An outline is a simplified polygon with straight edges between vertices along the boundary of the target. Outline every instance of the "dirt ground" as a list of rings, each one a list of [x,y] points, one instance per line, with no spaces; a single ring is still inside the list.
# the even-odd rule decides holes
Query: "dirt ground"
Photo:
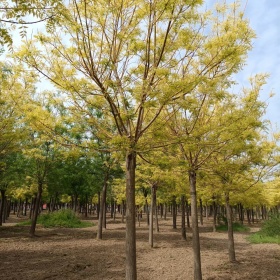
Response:
[[[118,280],[125,279],[125,225],[118,220],[114,221],[108,220],[107,228],[104,232],[102,241],[96,240],[96,234],[97,226],[83,229],[51,229],[37,228],[37,237],[31,239],[28,235],[28,227],[15,227],[16,218],[12,215],[7,222],[0,229],[0,280],[7,280],[17,279],[24,280],[32,279],[41,280],[45,279],[58,280],[90,279],[103,280],[111,279]],[[280,246],[275,244],[250,244],[246,239],[247,233],[235,233],[236,263],[229,263],[227,252],[227,233],[211,232],[210,221],[205,221],[205,225],[200,227],[202,269],[203,279],[213,280],[218,279],[225,280],[229,279],[250,280],[273,280],[280,279]],[[155,233],[154,248],[150,248],[148,241],[148,228],[145,221],[142,221],[141,226],[137,226],[137,272],[138,280],[182,280],[193,279],[193,268],[191,234],[189,228],[186,242],[181,237],[180,228],[172,230],[172,219],[164,220],[160,220],[160,233]],[[259,229],[254,226],[251,231]]]

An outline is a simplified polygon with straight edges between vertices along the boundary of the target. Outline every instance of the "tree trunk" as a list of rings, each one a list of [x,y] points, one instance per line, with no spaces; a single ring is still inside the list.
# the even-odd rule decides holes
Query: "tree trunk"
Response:
[[[172,203],[172,209],[173,225],[173,229],[176,229],[177,228],[176,221],[176,217],[177,219],[176,214],[176,205],[177,207],[176,202],[176,198],[177,197],[173,196]]]
[[[99,221],[100,209],[100,199],[101,201],[100,195],[101,197],[100,192],[98,192],[98,201],[96,209],[97,207],[96,211],[97,209],[97,218]]]
[[[190,228],[190,219],[189,216],[190,218],[190,213],[189,209],[188,200],[186,200],[186,208],[187,222],[187,227]]]
[[[234,262],[236,261],[235,254],[234,244],[233,227],[232,214],[231,207],[229,203],[229,193],[226,193],[226,213],[227,217],[228,233],[228,244],[229,260],[230,262]]]
[[[164,220],[167,220],[167,207],[168,209],[166,202],[164,205]]]
[[[194,280],[202,280],[201,260],[200,245],[199,231],[198,224],[198,217],[197,204],[196,183],[196,172],[194,171],[189,171],[190,190],[191,198],[191,210],[192,228],[193,244],[194,264]]]
[[[185,206],[186,202],[185,197],[183,194],[181,197],[181,198],[182,216],[181,214],[182,219],[182,223],[181,221],[182,227],[181,226],[182,231],[182,233],[181,231],[183,239],[185,240],[187,239],[186,237],[186,233],[185,218]]]
[[[100,203],[99,207],[98,224],[97,239],[101,240],[102,238],[102,233],[103,217],[105,213],[106,200],[107,184],[108,178],[108,174],[107,172],[104,178],[103,187],[101,195]]]
[[[247,221],[250,226],[251,224],[251,220],[250,213],[250,209],[246,209]]]
[[[136,261],[136,230],[135,221],[136,223],[135,214],[135,180],[136,158],[136,152],[128,152],[126,156],[126,280],[137,280]]]
[[[158,211],[156,197],[156,193],[155,195],[155,216],[156,224],[156,228],[157,234],[159,231],[159,226]]]
[[[28,198],[25,199],[25,203],[24,214],[22,215],[27,216],[27,212],[28,202]]]
[[[213,199],[213,232],[216,232],[217,218],[217,205],[215,201]]]
[[[116,216],[116,202],[114,199],[113,205],[114,209],[113,210],[113,219],[115,222]]]
[[[31,220],[33,213],[34,206],[34,202],[35,198],[33,197],[32,196],[31,200],[29,212],[29,219]]]
[[[4,205],[6,197],[5,194],[6,190],[2,189],[1,190],[1,198],[0,213],[0,226],[2,226],[3,220],[4,209]]]
[[[242,225],[244,220],[244,215],[243,206],[240,202],[240,206],[239,204],[240,208],[239,207],[240,212],[240,221]]]
[[[150,214],[149,210],[149,206],[147,200],[147,199],[146,197],[145,205],[146,219],[147,225],[148,227],[150,223],[149,216],[149,212]]]
[[[203,225],[203,208],[202,199],[199,199],[200,205],[200,224]]]
[[[39,211],[41,199],[43,187],[42,188],[42,183],[39,183],[38,186],[38,190],[36,198],[36,202],[35,205],[34,210],[31,221],[31,225],[29,233],[31,237],[33,237],[35,236],[35,232],[37,221],[37,219]]]
[[[85,218],[89,217],[88,216],[88,195],[86,195],[85,202]]]
[[[121,209],[121,214],[122,214],[121,218],[121,222],[124,223],[124,217],[125,209],[125,205],[124,200],[122,200]]]
[[[106,199],[108,198],[105,198],[105,202],[103,210],[104,214],[103,212],[103,228],[106,229],[107,219],[107,215],[106,217],[107,211],[107,206]]]
[[[17,217],[21,217],[22,201],[20,197],[19,204],[17,211]]]
[[[150,212],[150,216],[149,233],[149,243],[152,249],[153,247],[153,227],[154,221],[153,223],[154,219],[154,205],[155,201],[154,197],[155,193],[155,188],[153,185],[151,188],[151,199]]]

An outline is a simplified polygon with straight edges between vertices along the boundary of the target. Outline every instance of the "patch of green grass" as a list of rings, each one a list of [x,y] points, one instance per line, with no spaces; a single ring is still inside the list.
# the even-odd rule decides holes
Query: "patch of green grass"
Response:
[[[250,228],[247,226],[243,225],[239,223],[233,223],[233,231],[236,232],[246,232],[250,231]],[[223,225],[218,225],[216,228],[217,231],[227,231],[228,229],[228,228],[227,224],[221,224]]]
[[[92,223],[88,222],[81,221],[75,213],[71,210],[67,209],[65,209],[41,215],[38,218],[37,223],[47,228],[52,227],[77,228],[80,228],[89,227],[93,225]],[[19,223],[19,225],[30,225],[32,221],[24,221],[26,222]]]
[[[280,244],[280,235],[276,236],[270,236],[264,235],[260,232],[256,232],[258,233],[250,234],[252,235],[248,236],[248,241],[251,241],[249,242],[257,244],[268,243],[273,243]]]
[[[262,226],[260,231],[249,236],[248,240],[253,243],[273,243],[280,244],[280,217],[279,215],[275,215],[270,218],[270,219],[265,221]]]

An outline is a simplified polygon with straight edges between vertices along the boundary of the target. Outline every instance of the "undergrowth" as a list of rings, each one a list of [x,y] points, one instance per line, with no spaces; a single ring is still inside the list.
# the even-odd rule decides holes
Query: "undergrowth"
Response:
[[[280,244],[280,215],[274,215],[269,219],[264,222],[260,230],[260,231],[257,232],[253,234],[248,237],[248,240],[253,243],[273,243]]]
[[[57,211],[44,214],[43,214],[38,217],[37,224],[40,224],[46,228],[53,227],[75,228],[80,228],[89,227],[93,225],[92,223],[88,222],[81,221],[77,215],[76,216],[75,212],[69,209],[64,209]],[[18,224],[20,225],[27,225],[31,224],[31,220],[20,223]]]
[[[236,232],[245,232],[250,231],[250,228],[249,227],[236,222],[234,223],[233,224],[233,231]],[[227,223],[219,225],[216,228],[217,231],[227,231],[228,229]]]

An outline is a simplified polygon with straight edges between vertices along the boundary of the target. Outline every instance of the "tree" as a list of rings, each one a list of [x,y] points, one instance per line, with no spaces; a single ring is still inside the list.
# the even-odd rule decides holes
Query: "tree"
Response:
[[[209,13],[203,14],[197,9],[203,1],[183,1],[179,0],[167,1],[94,1],[74,0],[69,2],[64,14],[65,18],[62,24],[54,28],[50,34],[39,34],[34,42],[29,42],[17,55],[48,79],[63,92],[71,106],[72,114],[88,127],[89,122],[95,125],[96,131],[106,136],[106,148],[121,151],[126,160],[126,279],[136,279],[135,199],[135,181],[136,155],[148,149],[152,149],[159,144],[150,139],[149,131],[169,105],[187,96],[194,98],[193,90],[201,84],[208,87],[213,75],[224,77],[236,71],[240,66],[244,56],[250,48],[250,41],[253,35],[242,15],[228,14],[225,7],[219,8],[220,12],[213,24],[215,30],[209,35],[206,28],[212,19]],[[114,120],[99,124],[92,112],[100,111],[106,120]],[[112,135],[107,126],[114,123],[116,133]],[[160,145],[164,145],[169,139],[162,139]],[[36,49],[36,44],[41,45]]]
[[[264,111],[265,105],[258,101],[259,92],[266,78],[263,75],[257,76],[255,81],[252,81],[252,86],[251,91],[245,89],[244,96],[239,97],[228,93],[230,82],[230,73],[238,70],[239,66],[239,62],[232,66],[226,76],[220,75],[215,72],[211,74],[211,83],[206,81],[205,84],[201,83],[197,90],[195,99],[192,97],[187,97],[177,105],[172,108],[174,112],[170,123],[167,126],[170,132],[180,141],[178,151],[178,161],[182,163],[189,178],[191,201],[192,222],[193,234],[193,244],[195,275],[195,279],[201,279],[201,267],[200,246],[198,226],[197,201],[197,178],[198,171],[207,167],[207,163],[217,155],[218,156],[224,152],[233,152],[233,157],[242,152],[245,146],[244,142],[254,141],[257,136],[255,130],[263,125],[260,119]],[[230,159],[226,155],[224,162]],[[225,170],[232,170],[225,165]]]

